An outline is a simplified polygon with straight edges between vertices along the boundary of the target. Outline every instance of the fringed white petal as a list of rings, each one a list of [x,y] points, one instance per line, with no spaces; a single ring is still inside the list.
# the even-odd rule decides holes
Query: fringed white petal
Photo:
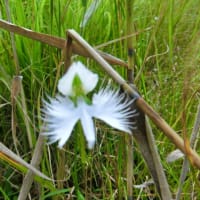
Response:
[[[72,88],[73,78],[74,80],[75,75],[78,75],[83,85],[82,84],[85,94],[86,94],[93,90],[95,88],[98,81],[98,75],[94,73],[89,70],[80,62],[75,62],[70,66],[68,70],[63,77],[59,80],[58,85],[58,89],[63,95],[68,96],[73,96],[74,94]]]
[[[91,149],[93,148],[95,143],[96,137],[95,129],[93,120],[91,116],[91,106],[86,105],[85,102],[80,102],[79,105],[79,109],[81,110],[81,114],[80,118],[84,133],[85,136],[88,143],[88,148]]]
[[[58,145],[61,149],[70,136],[73,129],[75,125],[79,119],[79,115],[78,111],[74,106],[70,99],[66,97],[57,96],[57,98],[55,99],[50,99],[50,103],[44,101],[44,107],[43,111],[44,117],[44,121],[46,126],[45,128],[45,132],[42,134],[49,137],[49,143],[53,143],[57,141],[59,141]]]
[[[121,94],[120,95],[119,90],[112,90],[109,86],[104,89],[102,89],[96,94],[94,94],[93,99],[93,103],[92,108],[93,106],[92,116],[101,120],[105,122],[114,128],[124,131],[128,133],[131,133],[132,125],[129,119],[134,116],[137,115],[136,110],[131,110],[130,105],[133,101],[128,102],[128,101],[123,93]]]

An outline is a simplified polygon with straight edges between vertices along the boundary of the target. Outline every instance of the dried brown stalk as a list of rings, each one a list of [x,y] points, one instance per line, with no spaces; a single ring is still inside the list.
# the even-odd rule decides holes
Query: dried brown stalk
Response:
[[[189,162],[187,158],[185,156],[183,163],[181,171],[181,173],[179,181],[179,186],[178,191],[176,196],[176,200],[179,200],[180,199],[183,185],[184,182],[188,173],[189,167]],[[199,128],[200,128],[200,104],[198,107],[196,116],[194,125],[191,136],[190,140],[190,144],[192,148],[195,148],[195,142],[197,141]]]
[[[14,76],[12,81],[11,92],[11,108],[12,106],[11,111],[11,125],[13,141],[15,148],[16,151],[19,156],[19,154],[17,146],[19,144],[16,133],[16,122],[17,124],[16,119],[16,100],[21,90],[21,83],[22,77],[20,76]]]
[[[20,93],[21,85],[21,77],[17,75],[19,75],[19,63],[16,48],[15,42],[14,35],[11,31],[10,33],[11,43],[14,60],[16,76],[14,77],[13,77],[11,89],[11,126],[13,141],[15,149],[18,155],[19,155],[19,152],[17,147],[18,143],[18,141],[16,133],[16,126],[17,122],[16,117],[16,99],[19,93]],[[6,12],[8,21],[11,21],[11,18],[9,6],[9,2],[10,1],[6,0],[5,3]]]
[[[33,170],[29,170],[25,176],[24,180],[23,178],[23,183],[21,187],[19,197],[18,195],[18,200],[26,200],[26,198],[30,190],[33,180],[34,175]],[[44,140],[44,136],[40,135],[39,135],[35,148],[31,162],[31,166],[37,169],[41,161],[43,149]],[[52,179],[48,178],[48,179],[52,181]]]
[[[0,28],[4,29],[13,33],[14,33],[33,39],[42,42],[60,49],[65,49],[66,41],[65,39],[61,38],[46,34],[36,32],[29,29],[24,28],[20,26],[15,25],[7,21],[0,19]],[[122,66],[127,67],[127,63],[109,54],[99,51],[96,50],[105,60],[111,64],[118,65]],[[81,46],[76,43],[72,43],[72,52],[79,55],[86,57],[91,57]]]

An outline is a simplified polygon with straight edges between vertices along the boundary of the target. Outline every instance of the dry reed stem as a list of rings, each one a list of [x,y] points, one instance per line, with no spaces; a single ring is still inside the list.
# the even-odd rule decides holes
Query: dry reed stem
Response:
[[[15,149],[18,155],[20,155],[17,147],[19,143],[16,132],[16,127],[17,123],[16,116],[16,100],[18,96],[20,93],[21,89],[21,85],[22,77],[20,76],[14,76],[12,80],[11,91],[11,126],[13,141]]]
[[[38,167],[41,161],[43,152],[44,138],[45,137],[40,134],[37,141],[33,155],[31,162],[31,166],[35,168],[39,168]],[[26,198],[30,190],[33,180],[34,175],[32,170],[29,169],[29,170],[25,176],[23,180],[23,183],[20,189],[20,194],[19,192],[18,200],[26,200]],[[54,181],[52,179],[48,178],[48,180]]]
[[[18,155],[19,155],[19,152],[17,147],[19,143],[17,138],[16,131],[17,120],[16,115],[16,99],[19,93],[20,93],[21,85],[21,78],[19,75],[18,77],[20,68],[19,67],[19,63],[16,48],[14,35],[11,31],[10,33],[11,43],[13,55],[14,60],[15,70],[16,75],[17,76],[13,77],[11,89],[11,126],[13,141],[15,149]],[[9,1],[7,0],[5,0],[5,5],[7,18],[9,22],[11,22],[11,18],[9,6]]]
[[[168,200],[172,199],[172,196],[169,187],[169,183],[168,185],[167,179],[165,175],[157,149],[156,144],[155,146],[155,141],[154,137],[149,121],[147,117],[145,115],[145,121],[146,131],[147,135],[146,133],[149,149],[150,147],[150,154],[152,155],[152,159],[154,160],[149,160],[151,158],[146,158],[148,159],[149,163],[147,164],[151,165],[150,163],[154,163],[155,170],[156,174],[156,181],[158,182],[156,185],[159,190],[160,196],[162,200]]]
[[[4,20],[0,19],[0,28],[4,29],[13,33],[14,33],[33,39],[42,42],[60,49],[65,49],[66,41],[65,39],[61,38],[46,34],[36,32],[29,29],[24,28],[11,23]],[[99,51],[96,50],[105,60],[111,64],[118,65],[122,66],[127,67],[127,63],[109,54]],[[90,54],[89,54],[79,45],[75,43],[73,43],[72,46],[72,52],[79,55],[86,57],[90,57]]]
[[[183,185],[184,182],[188,173],[189,167],[189,162],[187,158],[185,156],[183,163],[180,177],[179,182],[179,186],[178,191],[176,195],[176,200],[179,200],[180,199]],[[200,126],[200,104],[198,107],[196,116],[194,125],[191,136],[190,140],[190,144],[192,148],[195,148],[195,143],[197,139],[198,135],[198,133]]]
[[[40,176],[41,178],[51,181],[53,180],[42,173],[33,166],[25,161],[19,156],[12,151],[8,148],[2,143],[0,141],[0,158],[10,163],[13,163],[13,165],[17,165],[19,164],[25,167],[31,171],[32,171],[34,175]]]

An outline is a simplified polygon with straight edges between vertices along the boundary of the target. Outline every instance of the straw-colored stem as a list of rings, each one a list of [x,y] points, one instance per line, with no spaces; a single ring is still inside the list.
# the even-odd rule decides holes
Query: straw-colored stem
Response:
[[[14,61],[15,69],[16,76],[14,77],[12,82],[11,97],[11,108],[12,106],[11,113],[11,126],[13,141],[15,148],[16,151],[19,156],[19,152],[17,147],[18,145],[18,141],[16,131],[17,118],[16,117],[16,99],[18,95],[20,90],[21,80],[17,78],[19,74],[19,63],[16,48],[14,35],[11,31],[10,36],[11,40],[11,44],[12,48]],[[11,18],[9,6],[9,2],[10,1],[6,0],[5,3],[6,12],[8,21],[11,22]],[[18,91],[13,91],[16,89]]]
[[[19,156],[12,151],[8,148],[2,143],[0,141],[0,158],[10,163],[12,164],[10,165],[21,165],[25,167],[31,171],[32,171],[33,174],[39,176],[44,179],[51,181],[52,181],[52,179],[42,173],[38,170],[37,171],[36,167],[31,164],[28,163]]]
[[[43,148],[44,140],[44,136],[40,135],[39,135],[35,148],[31,162],[31,166],[38,168],[39,165],[41,161],[42,157]],[[33,180],[33,171],[29,170],[26,175],[24,179],[23,178],[23,183],[21,187],[19,197],[18,195],[18,200],[25,200],[30,190]]]
[[[14,33],[33,39],[42,42],[60,49],[65,49],[66,42],[67,41],[63,38],[56,37],[48,34],[39,33],[16,25],[1,19],[0,20],[0,28],[4,29],[13,33]],[[104,52],[99,51],[95,50],[106,60],[111,64],[119,65],[125,67],[127,67],[127,63],[111,55]],[[81,46],[75,43],[72,43],[72,52],[79,55],[87,57],[91,57]]]
[[[22,77],[20,76],[14,76],[12,80],[11,91],[11,117],[12,115],[11,120],[12,118],[11,122],[11,126],[13,141],[15,149],[18,155],[20,155],[17,147],[19,143],[16,132],[16,122],[17,124],[16,119],[16,100],[21,90],[21,85]]]
[[[156,173],[157,174],[152,174],[158,191],[162,200],[167,200],[172,199],[172,197],[167,180],[162,166],[161,162],[155,142],[154,136],[151,128],[150,123],[147,117],[145,115],[145,123],[147,140],[149,145],[150,153],[152,157],[152,160],[150,161],[151,156],[148,160],[147,158],[148,162],[147,163],[150,168],[151,163],[150,165],[149,161],[154,164],[154,169]]]
[[[189,162],[187,158],[185,156],[184,161],[182,165],[181,174],[179,180],[179,186],[178,191],[176,195],[176,200],[179,200],[180,198],[183,186],[183,184],[185,180],[189,170]],[[190,144],[192,148],[195,148],[195,143],[198,137],[198,133],[200,126],[200,106],[199,104],[197,111],[196,118],[192,132],[190,140]]]

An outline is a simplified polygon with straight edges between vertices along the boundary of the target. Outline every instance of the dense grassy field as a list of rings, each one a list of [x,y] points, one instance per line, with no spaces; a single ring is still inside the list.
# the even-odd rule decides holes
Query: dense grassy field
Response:
[[[143,97],[169,124],[181,136],[185,132],[189,138],[193,128],[200,97],[200,68],[199,61],[200,5],[198,1],[192,0],[163,1],[159,0],[135,0],[133,7],[133,18],[130,26],[134,26],[133,45],[136,53],[134,75],[134,82]],[[12,46],[10,32],[0,29],[0,141],[11,150],[30,163],[36,143],[42,127],[41,114],[42,100],[46,95],[55,96],[57,89],[57,81],[64,72],[63,55],[60,49],[17,35],[14,38],[17,53],[16,58]],[[64,181],[53,182],[45,181],[38,178],[31,187],[29,199],[127,199],[127,188],[126,169],[127,163],[126,150],[127,146],[124,134],[111,128],[100,121],[96,121],[97,131],[97,144],[92,151],[88,151],[84,139],[78,139],[83,137],[79,127],[76,128],[63,150],[59,150],[56,143],[50,146],[44,145],[42,159],[40,165],[40,171],[53,179]],[[0,0],[0,19],[8,20],[17,25],[39,32],[66,38],[66,29],[74,29],[89,43],[100,50],[113,55],[127,62],[127,39],[122,39],[127,33],[127,12],[125,0],[100,1],[95,10],[90,7],[93,1],[77,0],[46,0],[36,1],[14,0],[10,1]],[[176,147],[152,124],[157,146],[170,188],[174,198],[179,186],[179,179],[183,160],[176,161],[170,164],[166,162],[166,157]],[[17,199],[25,173],[20,167],[14,167],[11,161],[7,162],[0,158],[0,199]],[[151,178],[147,167],[136,144],[134,144],[133,193],[134,199],[160,199],[153,185],[139,189],[134,187],[145,182]],[[199,172],[196,168],[191,166],[181,194],[181,199],[200,199]],[[100,78],[99,87],[111,78],[91,59],[75,55],[73,59],[82,61],[94,72],[99,74]],[[13,87],[13,78],[16,74],[23,76],[21,90],[14,101],[12,97]],[[126,68],[121,66],[112,66],[126,79]],[[200,153],[198,139],[196,145],[197,152]],[[91,15],[84,15],[90,11]],[[14,125],[10,126],[13,119]]]

